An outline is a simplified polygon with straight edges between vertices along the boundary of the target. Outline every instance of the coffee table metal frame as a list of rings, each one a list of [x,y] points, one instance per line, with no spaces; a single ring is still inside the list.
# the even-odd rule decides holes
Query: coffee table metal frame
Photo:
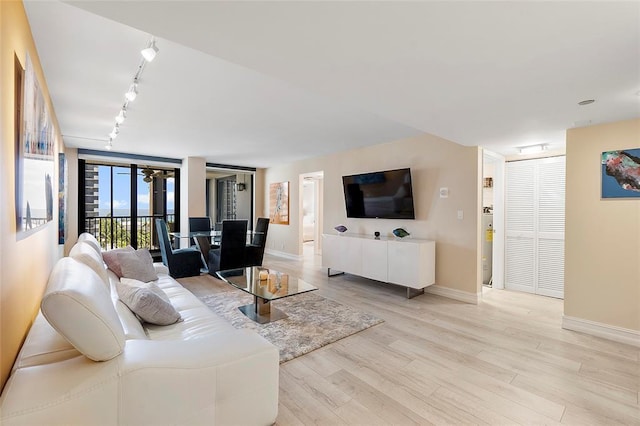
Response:
[[[317,288],[298,278],[272,269],[254,266],[250,267],[219,271],[215,273],[221,280],[253,296],[254,303],[238,307],[243,314],[257,323],[264,324],[287,318],[287,314],[272,306],[271,301],[316,290]],[[286,288],[280,286],[286,277]]]

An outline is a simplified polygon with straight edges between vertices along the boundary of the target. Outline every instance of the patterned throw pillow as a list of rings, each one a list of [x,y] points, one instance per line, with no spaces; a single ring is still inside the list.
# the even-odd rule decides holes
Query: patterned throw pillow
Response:
[[[116,254],[121,267],[122,277],[135,279],[139,281],[146,282],[154,281],[158,279],[157,274],[153,265],[153,260],[148,250],[146,249],[141,249],[131,252],[120,252]]]
[[[147,283],[132,279],[123,278],[116,285],[119,298],[134,313],[143,321],[147,323],[159,325],[169,325],[178,321],[182,318],[170,302],[168,296],[156,284],[151,282]]]
[[[102,253],[103,259],[109,269],[113,271],[119,278],[123,276],[120,262],[117,255],[119,253],[134,252],[135,250],[132,246],[126,246],[128,247],[113,249]]]

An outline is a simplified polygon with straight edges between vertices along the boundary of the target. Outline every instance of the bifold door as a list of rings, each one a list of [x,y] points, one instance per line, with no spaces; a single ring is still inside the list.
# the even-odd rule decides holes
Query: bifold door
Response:
[[[564,248],[565,156],[512,162],[506,163],[506,186],[505,213],[506,231],[505,258],[505,288],[559,298],[563,298],[564,278]]]

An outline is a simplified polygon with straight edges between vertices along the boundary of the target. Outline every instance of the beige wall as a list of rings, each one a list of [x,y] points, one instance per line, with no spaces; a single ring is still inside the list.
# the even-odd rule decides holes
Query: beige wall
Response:
[[[567,134],[565,261],[565,293],[564,314],[569,316],[633,330],[640,330],[640,199],[601,199],[601,153],[605,151],[640,148],[640,119],[627,121],[569,130]]]
[[[352,233],[370,234],[378,230],[383,235],[390,235],[395,227],[404,227],[416,238],[432,239],[436,241],[436,285],[473,293],[478,293],[480,272],[478,251],[479,241],[478,223],[481,192],[479,174],[481,170],[482,155],[478,147],[467,147],[433,136],[426,135],[363,148],[266,169],[262,191],[265,195],[262,215],[268,216],[269,199],[269,183],[290,181],[290,226],[270,224],[267,249],[300,256],[302,250],[299,219],[300,193],[299,175],[320,171],[324,171],[323,212],[323,233],[334,233],[333,227],[343,223]],[[343,175],[411,166],[417,220],[359,219],[347,219],[341,179]],[[449,197],[441,199],[438,192],[441,187],[449,187]],[[457,210],[463,210],[464,220],[457,220]]]
[[[53,108],[49,99],[48,91],[22,2],[2,0],[0,4],[0,91],[2,95],[0,103],[0,133],[1,141],[0,162],[0,206],[0,297],[0,384],[4,385],[20,346],[38,310],[41,297],[49,274],[59,255],[57,240],[57,219],[40,228],[27,234],[17,234],[14,214],[15,210],[14,180],[14,108],[14,54],[25,65],[28,52],[36,71],[37,76],[52,113],[52,119],[58,128]],[[57,218],[57,203],[54,203],[54,218]],[[57,193],[57,177],[54,186],[54,193]],[[62,144],[62,136],[58,133],[58,140]],[[57,160],[55,167],[57,176]]]

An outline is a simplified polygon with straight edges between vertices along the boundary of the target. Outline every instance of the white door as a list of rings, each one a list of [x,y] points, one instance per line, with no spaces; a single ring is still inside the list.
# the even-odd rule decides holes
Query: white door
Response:
[[[565,187],[565,156],[512,162],[506,164],[506,205],[505,288],[555,297],[563,298],[564,268],[564,209]]]

